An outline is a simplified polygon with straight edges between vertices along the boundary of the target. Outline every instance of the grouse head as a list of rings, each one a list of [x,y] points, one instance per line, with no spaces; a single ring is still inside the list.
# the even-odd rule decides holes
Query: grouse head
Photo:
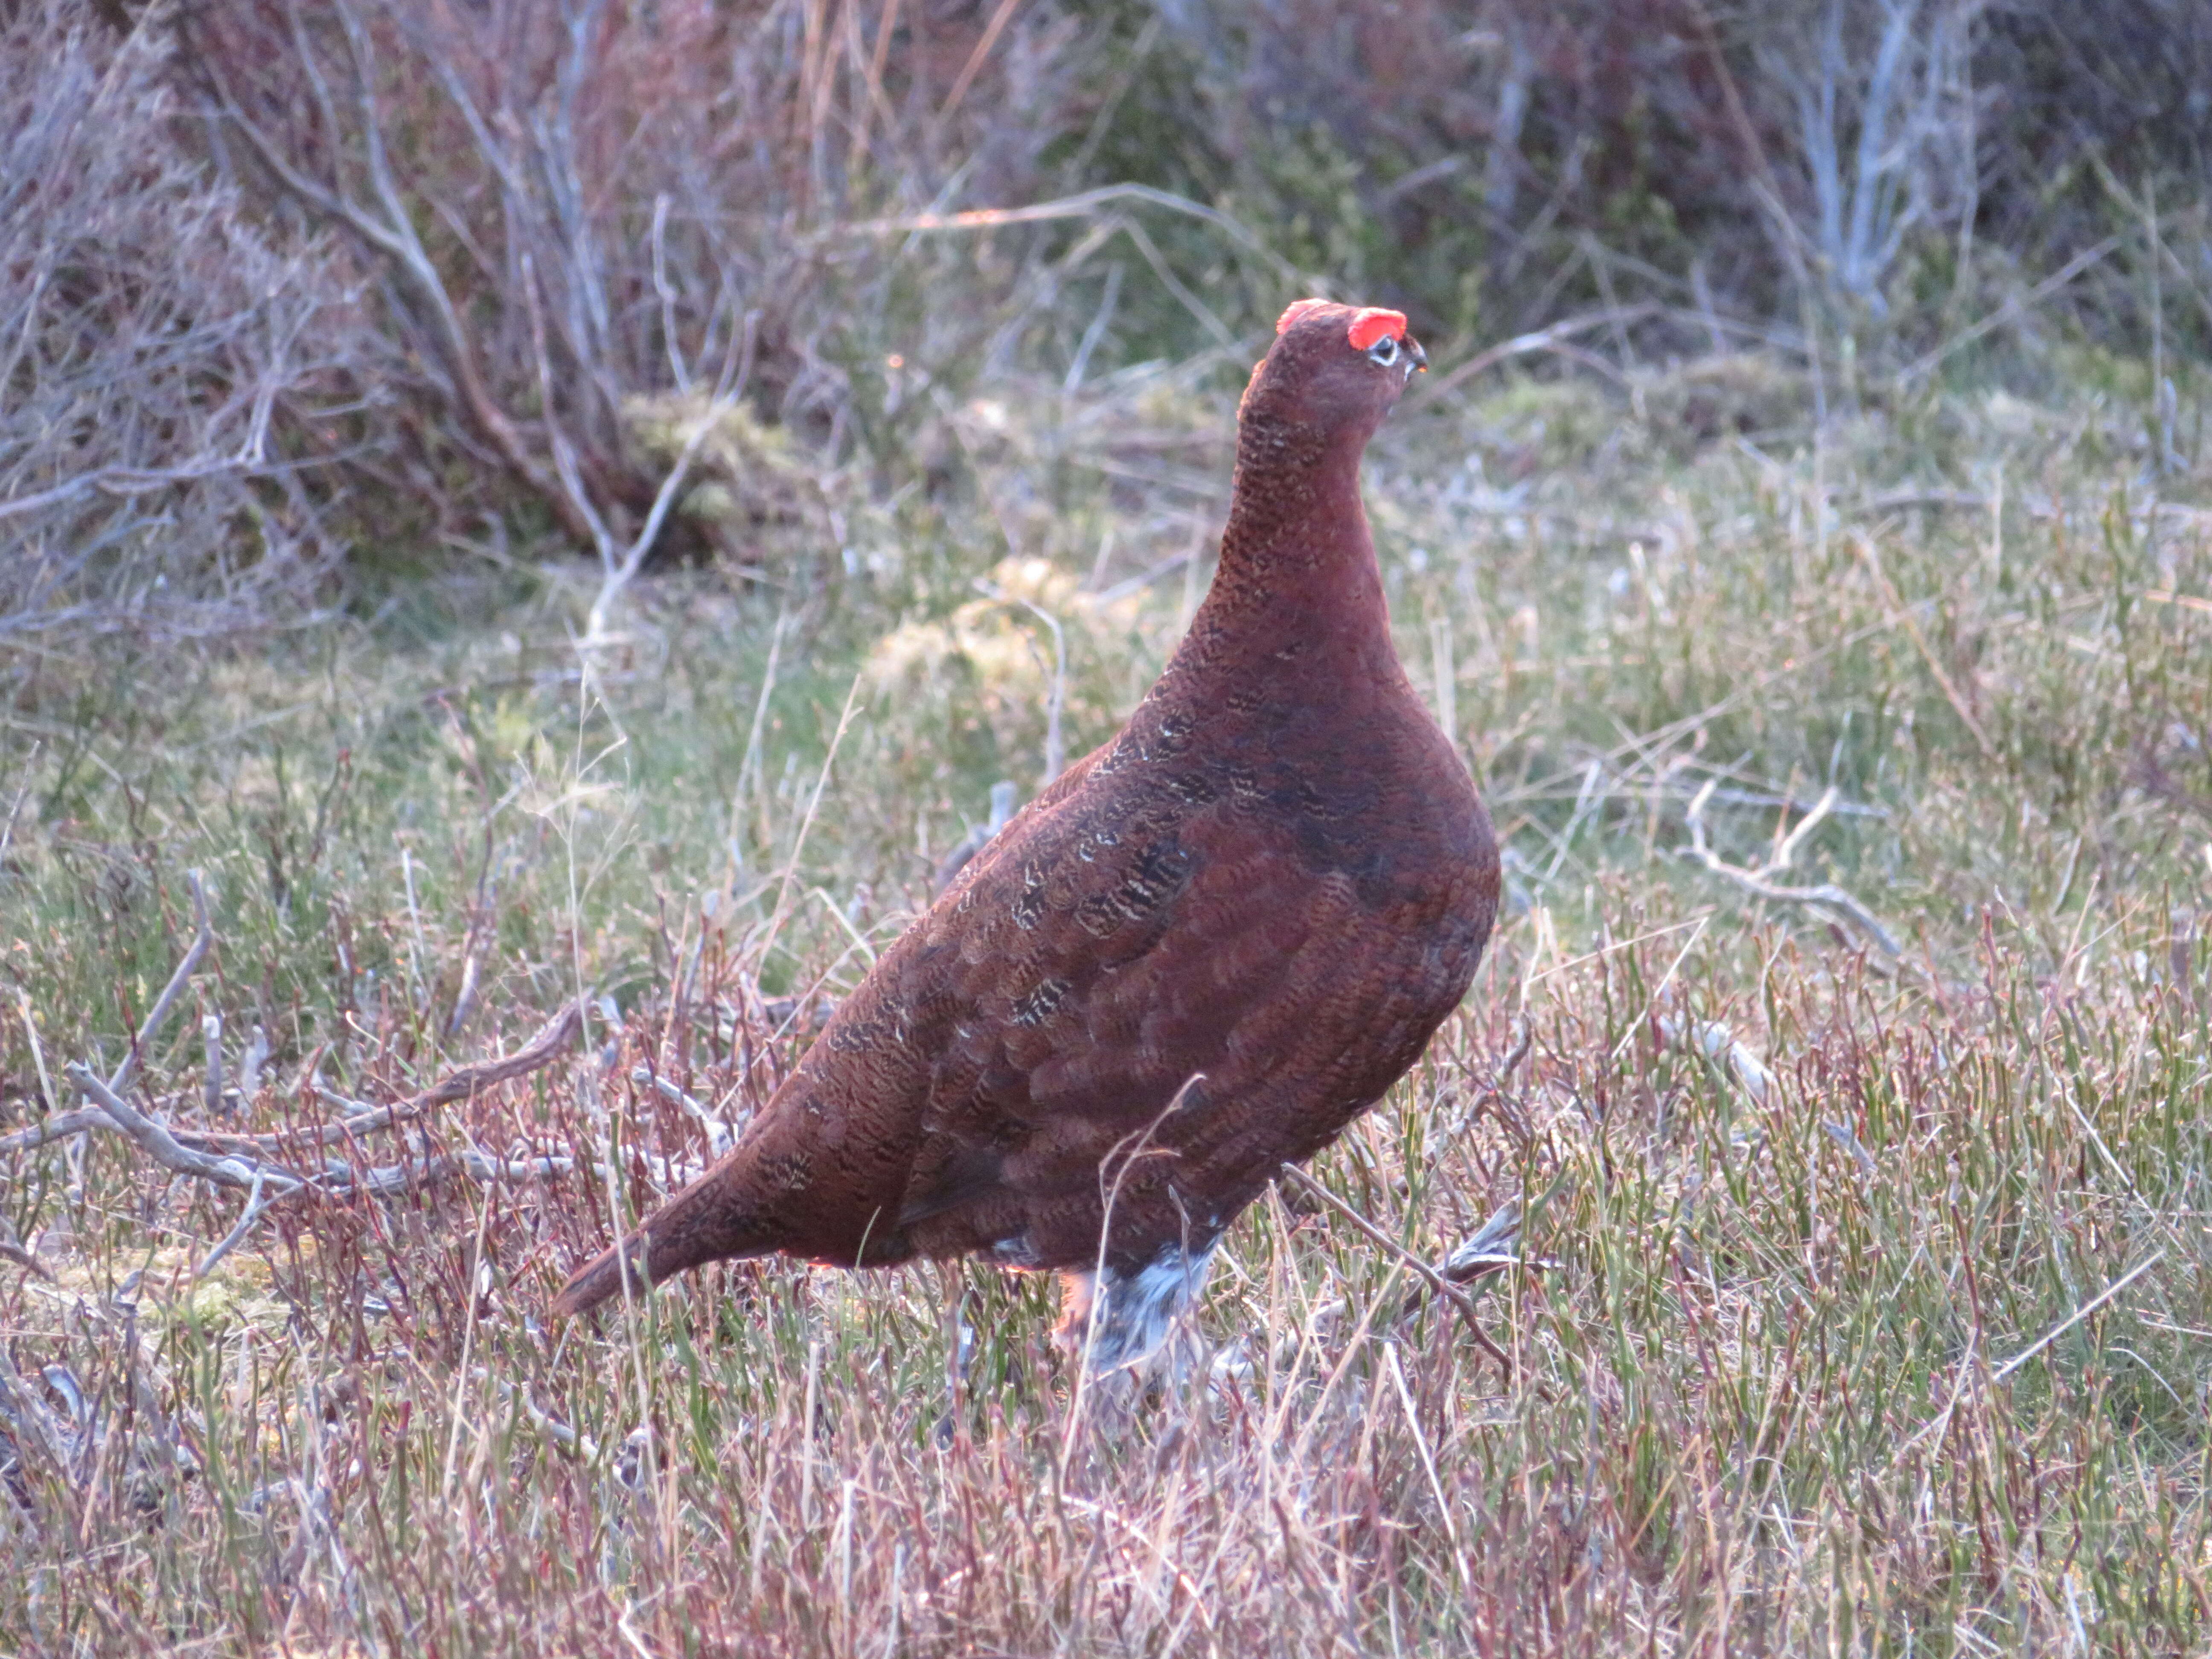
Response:
[[[1425,353],[1407,331],[1407,319],[1399,312],[1307,299],[1293,302],[1279,318],[1275,343],[1254,372],[1240,407],[1240,425],[1328,443],[1363,447],[1402,392],[1413,374],[1425,368]]]

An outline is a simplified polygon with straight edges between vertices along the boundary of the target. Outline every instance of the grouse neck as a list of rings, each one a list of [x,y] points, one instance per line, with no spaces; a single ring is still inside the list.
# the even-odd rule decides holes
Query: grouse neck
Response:
[[[1249,416],[1240,426],[1230,514],[1222,537],[1221,574],[1275,580],[1344,559],[1373,559],[1359,493],[1359,469],[1366,434],[1355,432],[1328,432],[1308,426]]]
[[[1364,654],[1389,648],[1387,610],[1361,497],[1359,471],[1364,433],[1333,434],[1248,421],[1241,429],[1231,504],[1214,581],[1191,633],[1206,656],[1234,641],[1249,648],[1275,644],[1331,642]]]

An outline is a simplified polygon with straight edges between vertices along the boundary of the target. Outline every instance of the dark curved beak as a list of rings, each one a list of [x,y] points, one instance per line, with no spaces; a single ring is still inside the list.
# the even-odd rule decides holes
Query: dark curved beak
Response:
[[[1408,334],[1404,339],[1404,345],[1413,364],[1413,372],[1426,372],[1427,363],[1425,352],[1419,343]]]

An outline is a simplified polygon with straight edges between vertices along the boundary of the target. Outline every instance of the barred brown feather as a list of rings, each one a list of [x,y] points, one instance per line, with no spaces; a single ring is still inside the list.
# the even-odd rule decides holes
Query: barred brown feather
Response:
[[[624,1262],[640,1285],[718,1258],[780,1253],[850,1267],[982,1251],[1021,1267],[1083,1273],[1103,1260],[1111,1283],[1165,1262],[1195,1263],[1283,1163],[1311,1156],[1402,1076],[1468,988],[1495,915],[1499,869],[1489,823],[1456,750],[1422,707],[1396,657],[1358,483],[1363,448],[1421,360],[1419,346],[1345,306],[1303,301],[1254,375],[1242,405],[1233,498],[1215,580],[1180,649],[1120,734],[1067,771],[967,864],[945,894],[880,959],[732,1152],[568,1284],[555,1307],[580,1314],[620,1291]],[[1191,1286],[1182,1269],[1146,1281]]]

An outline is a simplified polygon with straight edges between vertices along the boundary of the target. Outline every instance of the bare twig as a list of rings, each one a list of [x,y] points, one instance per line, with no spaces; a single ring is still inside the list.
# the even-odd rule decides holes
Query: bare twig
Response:
[[[567,1003],[523,1048],[507,1056],[458,1067],[430,1089],[390,1109],[408,1115],[466,1097],[492,1085],[541,1068],[573,1039],[581,1023],[583,998]]]
[[[284,1195],[307,1184],[304,1177],[231,1156],[218,1158],[183,1145],[164,1123],[137,1109],[82,1063],[70,1061],[64,1073],[100,1106],[109,1122],[88,1126],[116,1128],[133,1139],[155,1161],[179,1173],[242,1189],[258,1188],[264,1180],[280,1183]]]
[[[1863,561],[1893,615],[1907,632],[1939,686],[1985,757],[1994,756],[1996,750],[1984,727],[1925,636],[1914,617],[1884,571],[1874,541],[1862,532],[1855,532],[1856,542]]]
[[[84,1132],[113,1127],[113,1120],[99,1108],[86,1108],[58,1114],[29,1128],[0,1138],[0,1154],[27,1151]]]
[[[1495,1074],[1496,1085],[1502,1088],[1527,1058],[1533,1046],[1533,1024],[1525,1012],[1516,1015],[1515,1042]]]
[[[1043,623],[1051,635],[1054,647],[1054,661],[1047,697],[1043,771],[1039,787],[1049,787],[1064,768],[1065,754],[1062,720],[1067,677],[1067,649],[1063,626],[1055,616],[1026,598],[1009,594],[995,584],[980,580],[975,585],[986,597],[1011,608],[1026,611]]]
[[[2114,252],[2125,239],[2116,234],[2077,254],[2052,276],[2024,294],[2014,295],[1993,313],[1964,330],[1899,371],[1898,380],[1900,386],[1908,386],[1981,337],[2027,311]]]
[[[1213,225],[1291,282],[1307,284],[1316,280],[1284,258],[1243,222],[1219,210],[1151,185],[1125,183],[1085,191],[1062,198],[1009,209],[982,209],[947,214],[933,212],[853,222],[834,227],[833,234],[873,235],[992,229],[1011,225],[1088,217],[1116,203],[1129,202],[1159,207]]]
[[[1302,1194],[1318,1200],[1355,1226],[1362,1234],[1423,1279],[1461,1314],[1478,1345],[1498,1364],[1510,1388],[1515,1374],[1513,1361],[1482,1329],[1473,1299],[1432,1266],[1417,1257],[1304,1171],[1285,1163],[1277,1177]]]
[[[223,52],[212,46],[192,52],[193,67],[204,76],[215,118],[239,136],[282,188],[307,210],[345,228],[386,259],[397,279],[428,313],[431,339],[451,378],[459,410],[522,483],[552,506],[571,533],[589,538],[592,526],[529,450],[485,382],[474,340],[448,288],[422,243],[393,177],[382,142],[381,114],[371,80],[367,35],[350,7],[339,9],[346,28],[369,168],[378,200],[374,207],[348,193],[342,183],[327,186],[285,155],[279,137],[248,114],[227,76]],[[302,52],[302,62],[313,66],[313,53]]]
[[[695,419],[675,461],[665,474],[643,525],[628,548],[617,556],[612,542],[602,536],[598,544],[604,571],[601,586],[589,611],[583,647],[588,651],[609,640],[608,619],[617,600],[656,542],[668,514],[689,478],[697,455],[723,419],[739,405],[754,362],[760,313],[752,310],[732,332],[730,348],[712,398]],[[563,469],[564,482],[570,478],[572,469]],[[541,369],[550,371],[541,354]]]
[[[574,1039],[580,1015],[574,1001],[563,1008],[523,1047],[509,1055],[457,1068],[430,1088],[406,1100],[355,1114],[338,1121],[313,1128],[253,1134],[182,1128],[166,1130],[182,1144],[237,1153],[281,1153],[296,1147],[331,1145],[402,1125],[432,1109],[544,1067]],[[24,1151],[84,1131],[112,1127],[113,1114],[96,1107],[60,1113],[32,1127],[0,1139],[0,1154]]]
[[[360,1115],[311,1135],[222,1136],[185,1131],[185,1137],[230,1148],[220,1155],[185,1144],[168,1125],[133,1106],[82,1064],[70,1063],[64,1074],[95,1102],[98,1109],[67,1114],[0,1146],[37,1145],[67,1133],[97,1128],[125,1133],[159,1164],[182,1175],[248,1192],[247,1202],[235,1225],[199,1264],[195,1277],[206,1277],[274,1205],[310,1188],[337,1197],[377,1195],[420,1189],[464,1175],[483,1183],[547,1179],[572,1171],[574,1160],[553,1155],[496,1159],[472,1147],[387,1165],[364,1168],[336,1162],[314,1176],[240,1154],[240,1148],[276,1151],[285,1144],[331,1140],[392,1127],[409,1116],[544,1065],[572,1037],[580,1013],[572,1002],[525,1049],[500,1060],[459,1069],[410,1102]]]
[[[199,1264],[194,1273],[195,1279],[205,1279],[228,1253],[242,1242],[264,1213],[289,1193],[282,1193],[271,1197],[263,1197],[267,1170],[257,1167],[246,1203],[237,1223]]]
[[[938,114],[940,122],[948,120],[959,106],[1018,4],[1018,0],[1000,0],[984,30],[957,76]]]
[[[52,1281],[52,1275],[25,1247],[4,1217],[0,1217],[0,1257],[49,1282]]]
[[[732,1146],[735,1138],[728,1126],[714,1116],[706,1106],[667,1078],[657,1075],[641,1066],[634,1069],[631,1074],[633,1083],[641,1087],[651,1087],[664,1098],[675,1104],[701,1126],[707,1134],[712,1156],[719,1158]]]
[[[53,1085],[39,1033],[33,1006],[27,991],[19,989],[17,994],[18,1012],[25,1030],[26,1037],[40,1085],[40,1092],[50,1112],[58,1109],[59,1097]]]
[[[107,1080],[106,1088],[118,1094],[128,1085],[145,1051],[158,1034],[177,998],[212,945],[212,936],[201,872],[193,869],[186,873],[196,915],[196,937],[136,1034],[123,1062]]]
[[[456,1152],[434,1156],[419,1161],[334,1171],[316,1184],[332,1196],[383,1195],[397,1192],[418,1190],[465,1175],[481,1183],[543,1180],[573,1171],[574,1159],[548,1155],[521,1158],[498,1159],[471,1147]]]
[[[1692,840],[1688,854],[1713,872],[1759,898],[1773,902],[1810,904],[1829,911],[1860,928],[1889,958],[1902,959],[1899,946],[1873,914],[1852,895],[1832,884],[1804,888],[1781,886],[1771,878],[1787,869],[1811,829],[1830,814],[1838,793],[1832,787],[1766,863],[1755,871],[1727,864],[1707,843],[1703,812],[1717,786],[1710,781],[1692,801],[1686,819]]]
[[[432,1087],[404,1101],[355,1115],[317,1129],[250,1135],[185,1131],[186,1137],[214,1146],[252,1152],[280,1152],[293,1146],[331,1144],[404,1124],[439,1106],[462,1100],[490,1087],[544,1067],[573,1042],[581,1019],[581,998],[567,1003],[524,1047],[506,1056],[456,1068]],[[10,1143],[0,1141],[0,1150],[6,1150]]]
[[[0,636],[26,641],[121,633],[173,638],[249,630],[314,606],[317,580],[343,554],[317,524],[325,491],[302,489],[302,473],[328,475],[340,447],[320,418],[360,383],[368,331],[356,319],[345,273],[308,243],[258,214],[174,136],[168,27],[92,28],[92,9],[46,3],[0,14],[0,96],[9,159],[0,168]],[[250,514],[258,544],[251,560],[235,555],[241,522]],[[306,443],[270,442],[279,405],[286,428]]]
[[[1638,304],[1604,310],[1561,320],[1541,330],[1517,336],[1486,349],[1425,385],[1421,395],[1423,401],[1429,401],[1515,356],[1559,350],[1575,336],[1601,328],[1620,327],[1658,313],[1663,308],[1653,304]],[[1597,366],[1617,380],[1620,373],[1601,362]],[[1579,361],[1587,361],[1587,354],[1575,354]]]
[[[1522,1212],[1520,1201],[1515,1199],[1497,1208],[1474,1233],[1452,1249],[1441,1271],[1444,1277],[1458,1284],[1523,1265],[1519,1239]],[[1548,1262],[1534,1262],[1530,1266],[1553,1266]]]
[[[950,850],[939,865],[935,872],[933,891],[941,894],[974,857],[998,835],[1012,816],[1018,792],[1016,783],[1003,780],[991,786],[987,819],[982,824],[972,826],[966,836]]]
[[[492,1379],[503,1396],[519,1404],[533,1425],[544,1435],[572,1455],[580,1455],[587,1462],[597,1462],[600,1449],[594,1438],[552,1417],[533,1401],[526,1388],[520,1388],[496,1376]]]
[[[224,1095],[224,1071],[222,1043],[222,1023],[220,1015],[210,1012],[202,1019],[204,1061],[203,1095],[204,1109],[211,1117],[222,1110]]]
[[[35,774],[34,769],[44,747],[44,739],[34,741],[21,763],[21,782],[9,807],[4,821],[0,821],[0,862],[4,862],[9,848],[17,817],[29,793]]]
[[[1992,1384],[2006,1379],[2074,1326],[2116,1297],[2126,1287],[2160,1262],[2166,1252],[2163,1247],[2085,1304],[2041,1338],[1991,1373]]]
[[[459,1068],[408,1102],[366,1112],[307,1134],[231,1135],[176,1129],[139,1110],[82,1064],[69,1065],[65,1075],[97,1103],[95,1108],[58,1115],[35,1128],[0,1141],[0,1151],[18,1150],[85,1130],[100,1129],[126,1134],[163,1166],[184,1176],[247,1191],[247,1201],[236,1224],[199,1264],[195,1276],[204,1278],[248,1236],[254,1224],[275,1205],[312,1188],[333,1197],[376,1196],[423,1188],[463,1175],[481,1182],[550,1179],[573,1170],[573,1159],[553,1155],[496,1159],[472,1147],[422,1158],[366,1168],[335,1160],[313,1176],[246,1154],[335,1141],[394,1127],[435,1106],[470,1097],[483,1088],[537,1069],[553,1059],[574,1036],[580,1012],[571,1002],[522,1049],[504,1058]]]
[[[240,455],[216,455],[179,465],[160,468],[113,466],[81,474],[48,489],[0,501],[0,520],[45,511],[93,492],[114,496],[129,496],[168,489],[228,474],[241,474],[254,469],[255,460]]]

